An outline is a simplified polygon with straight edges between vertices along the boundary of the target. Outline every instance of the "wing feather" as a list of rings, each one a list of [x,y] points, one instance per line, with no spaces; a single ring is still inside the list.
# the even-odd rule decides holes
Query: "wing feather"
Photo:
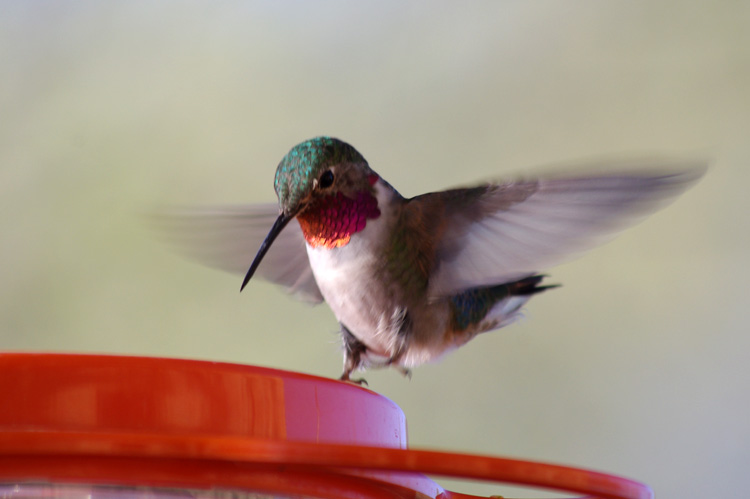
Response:
[[[274,204],[209,207],[163,210],[152,216],[153,224],[162,238],[180,253],[204,265],[241,275],[246,273],[257,251],[278,215],[278,206]],[[294,222],[287,225],[274,242],[258,268],[256,275],[270,282],[280,285],[287,291],[308,302],[319,303],[323,300],[310,266],[302,233],[298,224]]]
[[[705,166],[694,164],[668,168],[664,165],[641,170],[595,175],[555,176],[493,184],[478,192],[476,207],[470,210],[447,207],[444,211],[442,237],[436,249],[433,274],[430,280],[429,293],[433,296],[444,296],[469,288],[518,280],[575,257],[612,237],[619,231],[633,225],[674,199],[699,179],[705,171]],[[462,198],[455,194],[445,201]]]

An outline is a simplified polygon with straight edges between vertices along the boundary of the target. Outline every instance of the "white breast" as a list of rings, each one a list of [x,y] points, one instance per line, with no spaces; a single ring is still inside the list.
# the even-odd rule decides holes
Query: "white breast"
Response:
[[[388,222],[392,215],[388,209],[395,193],[379,179],[375,186],[381,216],[375,219],[368,220],[366,227],[360,232],[353,234],[349,243],[343,247],[330,249],[307,245],[307,250],[312,270],[321,293],[339,321],[346,325],[351,332],[371,349],[382,355],[389,356],[395,334],[393,316],[398,313],[398,306],[391,301],[378,270],[376,250],[387,237]]]

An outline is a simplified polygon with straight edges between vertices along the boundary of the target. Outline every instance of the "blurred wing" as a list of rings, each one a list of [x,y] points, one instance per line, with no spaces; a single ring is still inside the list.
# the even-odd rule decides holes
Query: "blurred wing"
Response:
[[[278,216],[278,207],[275,203],[258,205],[176,209],[160,212],[152,216],[153,224],[164,240],[179,252],[205,265],[244,276],[261,244]],[[308,302],[321,303],[323,299],[310,267],[302,231],[297,223],[290,223],[277,237],[257,270],[256,275],[266,280],[284,287],[287,291]]]
[[[619,231],[633,225],[674,199],[699,179],[705,171],[704,165],[683,165],[679,168],[640,170],[620,173],[563,177],[551,177],[495,184],[477,188],[436,193],[428,196],[448,195],[448,200],[456,204],[456,210],[446,206],[443,222],[443,235],[435,250],[434,272],[429,284],[431,296],[447,295],[468,288],[517,280],[573,258],[614,236]],[[458,194],[462,191],[476,196],[472,203],[467,203],[465,197]]]

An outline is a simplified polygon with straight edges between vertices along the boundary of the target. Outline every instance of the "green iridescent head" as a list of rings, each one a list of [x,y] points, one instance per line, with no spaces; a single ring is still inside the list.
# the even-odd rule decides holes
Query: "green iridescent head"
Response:
[[[296,217],[302,214],[317,201],[329,199],[334,195],[355,199],[359,202],[373,200],[375,205],[366,203],[361,206],[356,203],[347,205],[369,210],[369,218],[374,218],[380,215],[375,198],[371,194],[369,198],[361,196],[364,190],[374,191],[374,185],[378,178],[369,167],[363,156],[350,145],[337,139],[323,136],[311,139],[296,145],[282,160],[277,168],[274,185],[279,201],[281,212],[258,251],[242,283],[241,290],[245,287],[254,274],[271,245],[287,224]]]
[[[361,164],[366,165],[366,161],[359,152],[350,145],[338,139],[324,136],[311,139],[294,146],[278,165],[274,182],[274,187],[278,197],[280,206],[285,213],[297,208],[303,200],[307,198],[316,187],[323,186],[332,178],[330,171],[332,167],[345,164]]]

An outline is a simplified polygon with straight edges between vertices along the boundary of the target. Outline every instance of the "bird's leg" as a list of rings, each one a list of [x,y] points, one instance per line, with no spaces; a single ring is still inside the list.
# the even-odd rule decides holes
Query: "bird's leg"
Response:
[[[342,324],[340,324],[344,348],[344,371],[339,380],[346,381],[361,385],[368,385],[365,379],[352,379],[350,376],[352,372],[361,366],[362,362],[362,356],[367,350],[367,346],[358,339]]]
[[[398,363],[405,352],[405,348],[400,349],[389,358],[385,364],[385,366],[392,367],[396,369],[401,374],[409,379],[411,379],[412,374],[411,370],[398,364]]]
[[[403,376],[411,380],[412,376],[412,372],[411,369],[406,368],[402,366],[394,366],[397,371]]]

